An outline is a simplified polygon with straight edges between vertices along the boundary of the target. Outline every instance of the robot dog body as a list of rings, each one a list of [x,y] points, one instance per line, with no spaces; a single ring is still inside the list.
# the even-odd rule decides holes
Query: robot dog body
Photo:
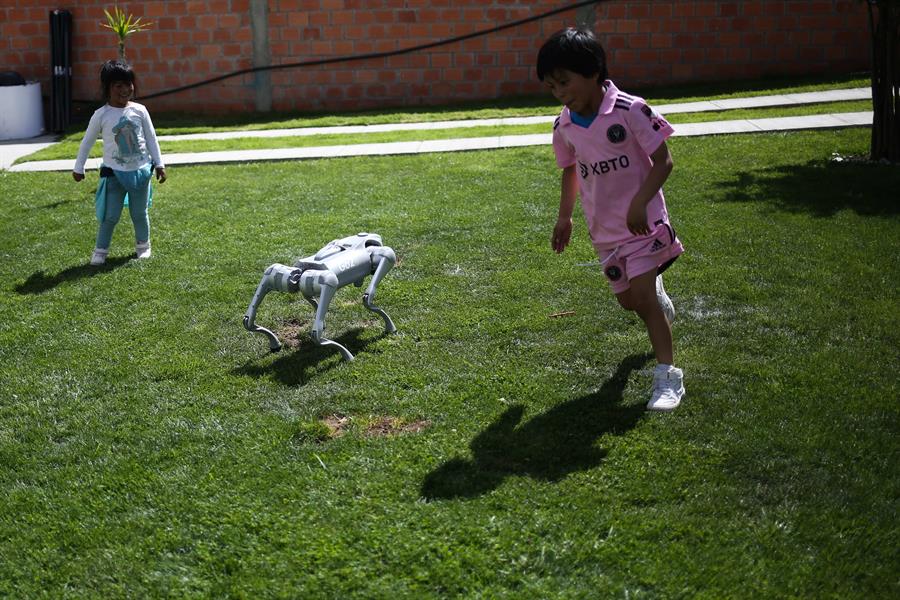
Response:
[[[291,293],[301,293],[316,311],[311,337],[316,344],[336,347],[348,361],[354,356],[344,346],[323,336],[325,315],[336,290],[351,283],[360,288],[365,277],[373,275],[362,301],[365,308],[379,315],[384,321],[386,334],[396,331],[394,323],[384,311],[373,304],[376,288],[380,281],[397,261],[393,249],[382,245],[382,238],[379,234],[360,233],[356,235],[331,241],[314,255],[297,260],[293,267],[276,263],[267,268],[243,319],[244,327],[252,332],[257,332],[267,336],[272,352],[281,350],[281,344],[276,335],[269,330],[254,324],[256,313],[266,294],[272,290]]]

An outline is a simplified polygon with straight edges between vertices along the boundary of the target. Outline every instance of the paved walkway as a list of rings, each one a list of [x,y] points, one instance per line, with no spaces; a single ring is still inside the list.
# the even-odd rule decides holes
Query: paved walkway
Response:
[[[159,136],[160,141],[205,140],[219,140],[239,138],[259,138],[304,136],[328,134],[352,134],[401,131],[464,128],[487,126],[527,125],[553,122],[558,115],[548,116],[518,117],[501,118],[367,125],[319,127],[249,131],[233,131]],[[703,112],[748,108],[797,105],[817,103],[867,99],[871,99],[871,91],[868,87],[821,92],[792,94],[661,105],[654,105],[655,109],[663,115],[680,113]]]
[[[9,169],[18,158],[29,155],[52,145],[58,140],[58,136],[49,134],[32,138],[20,140],[13,140],[0,142],[0,170],[5,169]]]
[[[550,144],[550,133],[537,134],[481,137],[419,141],[253,150],[240,150],[193,153],[166,153],[166,165],[259,161],[460,151]],[[547,116],[374,125],[323,127],[253,131],[237,131],[161,136],[162,141],[303,136],[326,134],[351,134],[398,131],[444,129],[548,123],[556,119],[555,115]],[[763,119],[714,121],[702,123],[677,124],[675,136],[685,136],[827,128],[872,125],[872,112],[864,112]],[[867,99],[872,96],[869,88],[850,89],[661,105],[653,105],[662,114],[714,111]],[[71,171],[74,159],[29,162],[10,167],[15,160],[51,145],[56,138],[45,137],[0,144],[0,169],[7,168],[12,171]],[[86,169],[98,169],[100,158],[88,159]]]

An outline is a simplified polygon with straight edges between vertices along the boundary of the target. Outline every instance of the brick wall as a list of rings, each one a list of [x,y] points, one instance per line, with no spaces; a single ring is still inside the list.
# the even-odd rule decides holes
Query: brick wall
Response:
[[[250,74],[147,101],[153,110],[203,110],[215,113],[259,108],[259,84],[269,89],[271,109],[280,110],[319,110],[433,104],[543,92],[532,68],[537,49],[548,35],[560,28],[588,18],[608,50],[611,74],[622,86],[745,78],[785,74],[845,73],[870,69],[869,37],[865,3],[858,0],[612,0],[486,36],[414,53],[311,68],[272,70],[266,80]],[[274,65],[331,57],[386,52],[473,32],[566,5],[560,0],[274,0],[264,3],[269,60]],[[120,8],[152,22],[154,27],[129,37],[127,51],[139,77],[140,92],[146,95],[254,66],[254,24],[252,10],[256,0],[148,0],[118,3]],[[68,7],[74,18],[74,98],[98,99],[98,65],[118,52],[114,34],[99,25],[113,0],[4,0],[0,13],[0,70],[16,70],[28,79],[42,81],[45,96],[49,90],[49,10]]]

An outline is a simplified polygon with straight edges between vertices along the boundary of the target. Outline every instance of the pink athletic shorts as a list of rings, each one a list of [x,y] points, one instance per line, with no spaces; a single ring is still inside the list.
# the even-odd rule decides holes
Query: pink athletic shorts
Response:
[[[631,287],[628,280],[653,270],[664,271],[683,251],[683,247],[669,223],[659,221],[649,236],[635,236],[613,249],[597,249],[601,266],[614,294],[622,293]]]

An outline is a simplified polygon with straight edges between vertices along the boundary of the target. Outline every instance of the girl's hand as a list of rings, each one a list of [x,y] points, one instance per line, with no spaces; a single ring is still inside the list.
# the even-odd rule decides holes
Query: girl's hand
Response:
[[[569,243],[571,235],[573,223],[571,218],[566,219],[560,218],[555,225],[551,241],[552,249],[557,253],[562,253],[565,248]]]
[[[630,232],[635,235],[649,235],[651,232],[647,222],[646,205],[635,198],[631,202],[627,216],[627,226]]]
[[[73,171],[72,174],[74,181],[78,182],[82,181],[85,177],[86,176],[82,173],[78,173]]]
[[[156,167],[156,176],[159,183],[161,184],[165,182],[167,178],[165,168],[163,167]]]

